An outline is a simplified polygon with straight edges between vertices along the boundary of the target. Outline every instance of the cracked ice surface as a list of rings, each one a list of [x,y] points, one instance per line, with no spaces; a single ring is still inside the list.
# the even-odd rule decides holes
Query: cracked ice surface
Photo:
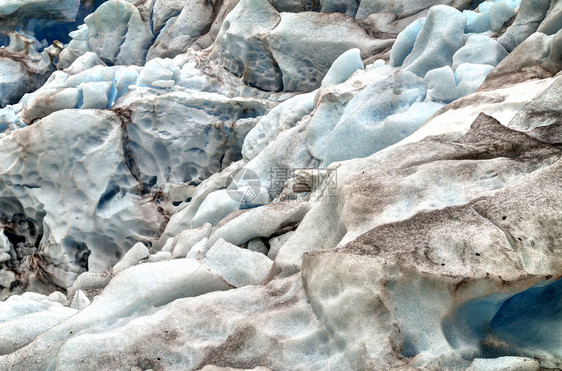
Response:
[[[559,0],[427,1],[262,0],[195,1],[131,0],[45,2],[34,0],[0,3],[0,132],[0,370],[209,370],[228,369],[283,370],[449,369],[453,370],[554,369],[562,367],[560,307],[562,267],[562,139],[561,104],[562,37]]]

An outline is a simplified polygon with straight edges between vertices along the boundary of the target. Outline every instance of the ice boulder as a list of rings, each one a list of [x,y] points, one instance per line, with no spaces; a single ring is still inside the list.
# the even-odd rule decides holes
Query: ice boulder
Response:
[[[105,66],[105,63],[99,59],[98,55],[92,52],[88,52],[83,55],[79,57],[68,67],[63,71],[72,75],[85,71],[99,65]]]
[[[132,64],[143,65],[148,47],[153,38],[152,32],[143,21],[136,7],[122,0],[110,0],[102,5],[90,16],[84,21],[88,27],[89,41],[90,49],[96,53],[105,62],[109,64],[121,64],[128,65]]]
[[[484,35],[472,35],[468,37],[465,45],[456,52],[453,57],[452,67],[454,71],[461,63],[486,64],[495,66],[500,62],[508,55],[507,51],[503,48],[499,42]]]
[[[180,68],[172,63],[173,60],[156,58],[147,62],[141,71],[138,78],[137,84],[141,86],[145,86],[157,88],[171,88],[179,78],[180,72]]]
[[[78,310],[82,310],[90,304],[90,300],[88,298],[84,293],[82,290],[77,290],[72,298],[70,305],[70,308]]]
[[[490,10],[486,9],[485,11],[480,10],[480,13],[477,13],[476,17],[467,23],[466,31],[469,33],[483,33],[490,30],[491,25],[490,14]]]
[[[550,35],[557,33],[562,27],[562,2],[558,1],[552,4],[551,8],[544,19],[538,27],[537,31],[545,34]]]
[[[310,209],[310,205],[304,201],[292,201],[290,202],[275,202],[246,211],[238,215],[234,215],[229,220],[225,220],[213,230],[209,237],[208,242],[209,247],[221,239],[238,246],[241,246],[254,239],[259,238],[269,238],[284,228],[290,227],[298,224]]]
[[[318,88],[333,62],[343,53],[354,48],[360,49],[362,58],[375,54],[392,45],[392,40],[379,40],[369,35],[361,25],[352,18],[339,13],[317,13],[313,12],[291,13],[279,13],[267,1],[249,0],[242,0],[226,18],[218,35],[211,54],[220,64],[237,76],[241,77],[246,84],[270,91],[308,92]]]
[[[128,92],[130,86],[136,84],[138,75],[137,66],[121,66],[107,67],[102,64],[96,65],[91,68],[81,71],[82,60],[78,59],[68,68],[68,72],[56,71],[42,87],[31,94],[22,101],[22,108],[19,114],[22,121],[28,124],[47,116],[52,113],[66,109],[102,109],[111,108],[119,98]]]
[[[149,255],[149,252],[145,245],[139,242],[140,243],[135,244],[131,249],[126,252],[122,258],[112,269],[112,273],[117,273],[138,264],[143,260],[147,259]]]
[[[413,22],[404,29],[397,37],[396,41],[392,47],[390,55],[390,64],[393,66],[401,66],[407,56],[412,52],[417,36],[421,30],[425,22],[425,18],[421,18]]]
[[[428,14],[424,24],[417,37],[412,51],[405,59],[403,65],[405,70],[412,72],[423,78],[428,71],[437,68],[451,64],[454,53],[464,45],[464,38],[463,38],[466,22],[466,15],[453,8],[439,5],[431,8]]]
[[[311,91],[319,87],[322,80],[336,59],[345,52],[354,48],[359,48],[362,59],[381,52],[392,45],[393,40],[380,40],[370,36],[360,24],[351,18],[339,13],[331,13],[327,14],[302,12],[304,13],[282,13],[280,23],[265,37],[275,60],[278,64],[282,75],[283,90],[304,92]]]
[[[393,115],[405,111],[416,102],[420,102],[425,99],[427,86],[424,81],[410,72],[402,71],[388,78],[370,85],[354,98],[349,103],[345,108],[341,118],[326,139],[322,140],[321,144],[324,148],[324,153],[321,157],[324,167],[333,162],[367,156],[388,146],[395,143],[413,132],[427,118],[412,125],[411,120],[402,123],[387,119]]]
[[[466,95],[473,93],[480,87],[488,75],[495,67],[485,64],[479,64],[463,63],[458,66],[455,72],[447,66],[429,71],[426,75],[424,80],[428,83],[427,101],[432,101],[451,102]]]
[[[165,58],[163,57],[172,58],[179,54],[183,53],[188,47],[196,41],[199,36],[208,30],[214,19],[215,10],[212,2],[199,2],[187,1],[185,2],[176,2],[183,5],[178,15],[167,21],[148,52],[147,59],[151,59],[156,57]],[[175,2],[171,1],[169,5],[162,1],[158,1],[158,5],[152,7],[158,11],[159,9],[174,8]],[[158,24],[156,24],[154,32],[159,33]],[[174,9],[175,13],[179,10]]]
[[[66,67],[82,54],[90,51],[96,53],[102,61],[108,65],[143,65],[150,45],[154,37],[151,30],[143,20],[137,8],[130,3],[123,0],[109,0],[101,5],[96,11],[85,19],[85,26],[70,35],[74,38],[61,56],[60,66]]]
[[[251,131],[245,137],[242,149],[242,154],[244,158],[250,160],[257,156],[281,131],[291,128],[305,116],[311,113],[314,108],[314,99],[316,95],[316,91],[310,93],[300,94],[281,103],[273,108],[262,117]]]
[[[264,35],[278,25],[281,19],[280,15],[267,1],[257,0],[241,0],[225,19],[216,39],[211,55],[223,66],[237,76],[241,76],[245,83],[265,90],[276,91],[283,89],[282,74],[273,57],[270,49],[264,40]]]
[[[454,72],[448,65],[443,67],[434,69],[426,73],[424,80],[428,83],[427,99],[433,101],[451,102],[459,98],[456,88],[457,83],[455,77]]]
[[[207,238],[211,231],[212,225],[208,223],[198,228],[185,230],[181,232],[173,238],[169,238],[162,249],[163,252],[172,252],[171,258],[181,258],[186,257],[191,248],[200,241]]]
[[[224,278],[227,282],[236,287],[240,287],[248,285],[256,285],[262,282],[268,273],[273,263],[267,256],[261,253],[238,247],[223,240],[219,239],[206,253],[205,265],[212,271],[217,273]]]
[[[507,51],[511,52],[520,44],[532,34],[535,32],[545,17],[552,1],[549,0],[529,0],[524,2],[523,0],[513,23],[498,40]]]
[[[324,87],[341,83],[346,81],[355,71],[365,69],[361,59],[360,50],[355,48],[345,52],[335,60],[320,84]]]
[[[458,66],[455,72],[455,79],[458,83],[457,89],[459,97],[461,97],[475,92],[483,83],[488,75],[495,67],[485,64],[479,64],[463,63]]]
[[[246,185],[238,186],[234,184],[230,190],[220,190],[213,192],[206,197],[197,211],[192,220],[192,227],[199,227],[207,223],[215,225],[221,220],[232,212],[242,209],[252,208],[263,205],[269,202],[269,193],[266,188],[255,185]]]
[[[513,7],[506,2],[500,1],[493,5],[490,10],[490,27],[492,30],[497,32],[501,30],[504,24],[513,17],[516,13]]]

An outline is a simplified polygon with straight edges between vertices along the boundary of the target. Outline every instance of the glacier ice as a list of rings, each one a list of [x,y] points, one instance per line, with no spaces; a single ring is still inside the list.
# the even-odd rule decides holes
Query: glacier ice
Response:
[[[545,0],[534,0],[532,1],[522,1],[514,21],[512,25],[507,29],[505,33],[498,38],[498,40],[504,47],[507,51],[511,52],[528,37],[535,32],[546,15],[549,9],[551,1]]]
[[[213,47],[213,56],[226,68],[237,76],[243,76],[243,80],[248,84],[267,90],[283,90],[281,73],[278,66],[274,61],[270,48],[266,47],[262,34],[266,34],[278,25],[280,21],[280,17],[276,10],[266,1],[252,0],[241,0],[235,8],[226,17]]]
[[[540,363],[533,359],[523,357],[509,356],[493,358],[475,358],[466,371],[481,371],[493,369],[498,370],[509,370],[532,371],[536,371],[540,370]]]
[[[422,18],[413,22],[400,33],[397,38],[392,48],[390,56],[390,64],[394,66],[401,66],[405,59],[413,50],[416,39],[424,24],[426,18]]]
[[[205,241],[211,232],[212,226],[209,222],[200,227],[193,229],[187,229],[181,232],[172,238],[168,239],[162,249],[165,252],[171,252],[171,258],[184,258],[196,244],[205,239]]]
[[[500,31],[503,25],[515,15],[515,10],[506,2],[501,1],[493,5],[490,10],[490,28],[494,31]]]
[[[344,110],[340,119],[330,132],[315,145],[324,148],[324,153],[319,155],[324,167],[333,162],[366,156],[397,142],[410,134],[442,106],[437,104],[423,104],[426,94],[426,86],[423,80],[408,72],[399,72],[389,78],[374,82],[350,101]],[[414,106],[415,102],[420,104]]]
[[[559,1],[381,0],[244,0],[210,1],[156,0],[62,1],[51,7],[45,1],[31,0],[9,3],[17,16],[0,17],[0,42],[10,44],[0,50],[0,358],[0,369],[30,370],[291,369],[314,370],[391,369],[533,369],[562,367],[558,335],[561,235],[560,91],[562,63]],[[52,41],[70,28],[75,28],[67,38]]]
[[[429,71],[424,79],[428,84],[428,91],[427,96],[428,100],[433,101],[451,102],[466,95],[473,93],[480,87],[488,75],[494,67],[488,64],[481,64],[463,63],[458,66],[454,72],[451,68],[447,66]]]
[[[222,239],[218,239],[205,254],[205,264],[210,270],[219,274],[230,284],[236,287],[240,287],[248,285],[256,285],[263,281],[267,275],[273,263],[267,256],[261,253],[241,248],[229,243]]]
[[[154,37],[151,30],[143,20],[137,8],[125,0],[110,0],[105,2],[93,13],[85,18],[85,25],[71,35],[73,39],[61,57],[61,65],[66,66],[71,64],[76,58],[85,53],[91,51],[95,52],[104,63],[111,65],[143,65],[148,49]]]
[[[559,1],[551,4],[551,8],[542,21],[538,27],[537,32],[540,32],[549,35],[555,34],[557,32],[562,28],[562,5]]]
[[[157,1],[161,7],[154,6],[154,10],[163,8],[168,11],[152,15],[156,22],[152,22],[153,31],[157,36],[147,53],[147,59],[151,59],[154,57],[166,57],[170,58],[183,53],[192,44],[209,28],[213,20],[214,13],[213,4],[209,2],[182,2],[172,2],[168,5],[163,1]],[[162,26],[162,22],[167,18],[166,22]]]
[[[490,9],[485,10],[481,9],[474,19],[469,23],[467,23],[466,31],[470,33],[483,33],[491,29],[491,18]],[[486,2],[481,4],[486,4]]]
[[[131,249],[127,251],[118,263],[113,266],[112,271],[115,274],[137,264],[141,261],[147,259],[149,256],[149,251],[144,244],[140,243],[135,244]]]
[[[456,70],[459,65],[463,63],[480,64],[488,64],[494,67],[506,57],[508,53],[505,50],[498,42],[484,35],[470,35],[468,38],[464,46],[457,51],[453,56],[452,65],[453,70]]]
[[[538,348],[547,353],[553,358],[560,358],[560,336],[561,326],[559,320],[559,314],[562,309],[562,302],[560,294],[562,287],[562,279],[551,283],[543,283],[511,297],[504,301],[490,322],[490,332],[497,340],[519,348]]]
[[[31,293],[26,293],[20,296],[13,296],[1,303],[0,308],[2,312],[0,319],[0,355],[7,354],[12,352],[26,345],[42,333],[76,313],[76,309],[67,307],[43,295]]]
[[[416,38],[412,51],[404,60],[403,65],[406,71],[410,71],[423,78],[429,70],[451,64],[453,55],[464,43],[463,36],[466,23],[466,16],[454,8],[443,6],[436,6],[431,8],[423,25]]]
[[[518,46],[491,72],[489,77],[482,86],[482,89],[490,89],[499,86],[509,84],[513,84],[530,79],[543,78],[553,76],[557,73],[562,65],[562,30],[552,35],[547,35],[537,32],[530,36]]]
[[[345,82],[355,71],[360,70],[364,68],[359,49],[355,48],[356,49],[351,49],[345,52],[335,60],[323,79],[321,84],[323,87],[337,84]]]
[[[282,130],[286,130],[294,126],[306,115],[312,112],[314,105],[314,101],[316,94],[316,90],[310,93],[298,95],[287,100],[274,107],[258,121],[254,127],[249,131],[244,140],[242,150],[242,154],[245,159],[251,160],[267,147],[267,146]]]
[[[308,13],[279,13],[267,1],[242,0],[226,19],[217,37],[217,41],[213,47],[213,54],[223,66],[238,76],[242,76],[244,81],[248,84],[265,90],[276,91],[280,90],[306,92],[317,88],[335,59],[348,49],[359,48],[363,55],[382,50],[391,43],[383,40],[377,40],[360,31],[360,26],[355,21],[337,13],[324,14]],[[295,38],[295,31],[299,34],[297,43],[291,43]]]

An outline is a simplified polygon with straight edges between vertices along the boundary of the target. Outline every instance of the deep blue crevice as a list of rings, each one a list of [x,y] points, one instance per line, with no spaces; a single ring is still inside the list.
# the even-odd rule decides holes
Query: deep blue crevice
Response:
[[[22,29],[18,29],[18,31],[24,31],[34,33],[36,39],[40,41],[45,40],[49,46],[53,41],[57,40],[65,44],[71,40],[69,33],[77,29],[79,25],[83,24],[86,17],[93,12],[102,4],[107,0],[97,0],[91,5],[87,5],[82,2],[74,22],[63,23],[55,21],[41,22],[30,22]],[[9,43],[9,38],[4,35],[0,35],[0,46],[7,46]]]
[[[477,357],[495,357],[509,355],[524,355],[528,352],[540,351],[562,357],[562,278],[555,281],[549,280],[514,295],[506,295],[498,294],[472,300],[465,303],[444,319],[442,325],[444,334],[453,348],[461,352],[465,358],[470,359]]]
[[[513,296],[504,301],[490,323],[491,334],[497,339],[512,346],[523,349],[529,348],[543,350],[550,353],[562,355],[562,278],[551,283],[541,284]]]

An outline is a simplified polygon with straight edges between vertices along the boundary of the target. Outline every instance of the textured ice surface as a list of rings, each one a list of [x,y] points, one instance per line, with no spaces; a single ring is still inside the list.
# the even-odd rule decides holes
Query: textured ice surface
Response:
[[[103,4],[92,14],[85,19],[85,26],[71,34],[73,38],[68,47],[61,56],[61,66],[70,65],[78,56],[92,50],[106,63],[112,65],[116,64],[123,65],[140,65],[144,63],[149,46],[153,39],[153,33],[143,20],[137,8],[124,0],[109,0]]]
[[[139,180],[148,187],[155,185],[160,186],[167,182],[183,183],[192,182],[196,184],[241,158],[241,149],[245,137],[255,124],[253,118],[264,115],[270,107],[269,102],[251,97],[230,99],[224,96],[212,93],[175,91],[156,94],[143,90],[137,90],[126,97],[117,107],[122,114],[125,121],[128,144],[131,158],[135,163]]]
[[[549,9],[551,2],[547,0],[533,0],[531,1],[522,1],[516,16],[514,22],[498,40],[503,45],[506,50],[510,52],[528,37],[537,30],[538,26],[545,17]]]
[[[455,72],[448,66],[429,71],[426,75],[425,80],[428,84],[428,92],[427,94],[428,100],[437,101],[450,102],[469,94],[474,93],[482,84],[489,73],[493,70],[493,66],[486,64],[480,64],[462,63],[457,68]]]
[[[454,71],[461,63],[484,64],[488,64],[494,67],[506,57],[508,53],[505,50],[498,42],[484,35],[470,35],[468,38],[464,46],[457,51],[453,56],[452,67]]]
[[[30,343],[33,339],[53,326],[59,323],[77,312],[77,310],[63,306],[62,304],[42,295],[33,293],[26,293],[20,296],[12,296],[5,301],[0,303],[1,314],[0,317],[0,354],[8,354]]]
[[[49,116],[37,124],[21,130],[1,141],[1,183],[2,221],[18,223],[10,229],[14,235],[22,236],[22,246],[17,245],[18,254],[11,255],[10,264],[16,271],[27,271],[37,247],[49,263],[44,268],[50,282],[61,287],[69,287],[77,274],[85,270],[102,271],[114,264],[119,256],[131,247],[132,241],[155,235],[163,218],[154,205],[143,200],[137,181],[131,173],[125,162],[122,145],[123,137],[120,119],[114,113],[91,110],[64,110]],[[32,272],[22,273],[20,280],[35,282]],[[75,139],[71,141],[59,135],[62,131]],[[38,287],[49,283],[38,280]]]
[[[433,104],[431,108],[418,105],[409,113],[402,116],[396,115],[407,111],[414,103],[424,101],[426,93],[426,86],[423,80],[408,72],[398,72],[397,74],[373,83],[351,100],[331,132],[316,145],[324,148],[324,154],[318,157],[323,160],[323,166],[328,166],[331,162],[366,156],[397,142],[410,134],[430,116],[442,106]],[[420,110],[428,113],[418,114]]]
[[[559,31],[562,27],[562,3],[556,2],[551,4],[551,8],[544,19],[538,27],[537,31],[549,35],[553,34]]]
[[[192,44],[210,27],[213,20],[214,14],[213,3],[209,2],[176,1],[156,0],[153,9],[153,19],[152,23],[153,31],[157,36],[148,53],[148,58],[157,57],[173,57],[183,53]]]
[[[488,359],[480,358],[474,359],[473,361],[467,369],[467,371],[483,371],[487,370],[508,371],[536,371],[540,370],[540,363],[533,359],[527,358],[510,356],[512,357],[501,357]]]
[[[451,64],[453,55],[464,43],[463,36],[466,23],[466,16],[454,8],[443,6],[436,6],[431,8],[414,44],[412,51],[405,59],[403,65],[406,71],[410,71],[423,78],[429,70]]]
[[[560,97],[561,41],[559,1],[377,1],[242,0],[216,1],[112,0],[82,5],[97,10],[73,33],[68,45],[39,42],[29,29],[9,32],[11,45],[0,50],[0,88],[5,109],[0,110],[0,300],[0,369],[29,370],[206,370],[247,369],[252,370],[530,369],[562,367],[559,323],[562,229]]]
[[[350,49],[341,55],[335,60],[322,81],[322,87],[338,84],[344,82],[357,70],[365,69],[364,68],[359,49]]]
[[[262,282],[268,273],[273,263],[267,256],[261,253],[240,248],[219,238],[205,254],[205,264],[212,271],[221,275],[227,282],[236,287],[240,287],[248,285],[256,285]]]
[[[421,30],[425,22],[425,18],[422,18],[413,22],[403,31],[399,34],[392,48],[390,56],[390,64],[394,66],[399,66],[403,63],[405,58],[412,52],[417,36]]]
[[[304,116],[310,113],[314,107],[314,100],[316,92],[298,95],[281,103],[272,109],[258,121],[254,128],[248,133],[244,140],[242,151],[244,158],[250,160],[258,155],[282,130],[286,130],[292,127]]]
[[[490,10],[490,28],[494,31],[500,31],[505,22],[509,21],[515,14],[515,9],[506,2],[500,1],[493,5]]]
[[[310,13],[278,13],[268,2],[253,0],[242,0],[226,18],[213,48],[213,54],[223,66],[238,76],[242,76],[244,81],[248,84],[265,90],[310,91],[318,87],[334,60],[344,52],[353,48],[359,48],[364,56],[383,49],[391,43],[375,39],[366,34],[354,20],[337,13],[324,14]]]
[[[229,13],[224,22],[213,47],[213,54],[220,64],[237,76],[243,76],[245,83],[267,90],[283,90],[281,73],[267,45],[263,39],[263,34],[269,32],[279,24],[281,18],[275,9],[267,1],[253,0],[241,0],[233,11]]]
[[[11,28],[15,29],[17,27],[25,28],[26,26],[31,29],[35,26],[48,23],[61,22],[70,22],[74,21],[80,6],[80,0],[63,0],[54,2],[43,0],[25,0],[21,1],[11,0],[7,0],[0,3],[0,33],[4,33]]]

